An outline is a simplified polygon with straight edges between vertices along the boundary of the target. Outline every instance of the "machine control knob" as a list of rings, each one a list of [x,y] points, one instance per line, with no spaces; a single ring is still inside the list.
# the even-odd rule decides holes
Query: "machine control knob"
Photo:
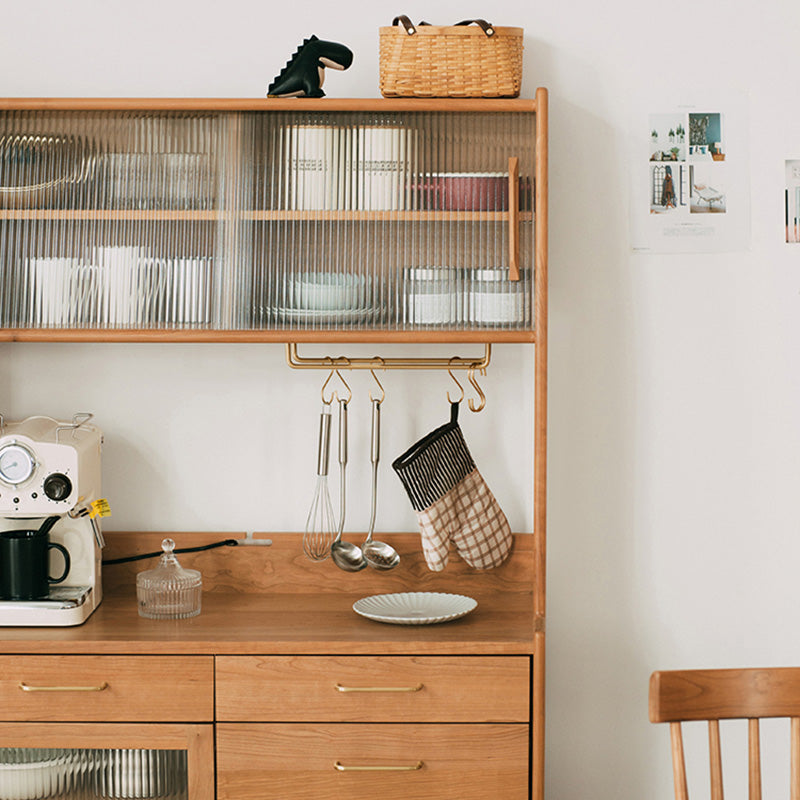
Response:
[[[61,473],[52,473],[45,478],[43,485],[45,495],[50,499],[54,501],[62,501],[69,497],[72,491],[72,483],[68,477]]]

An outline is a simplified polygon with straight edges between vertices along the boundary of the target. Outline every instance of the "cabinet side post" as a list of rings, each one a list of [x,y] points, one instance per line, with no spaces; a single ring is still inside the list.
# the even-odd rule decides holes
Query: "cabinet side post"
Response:
[[[545,614],[546,511],[547,381],[548,278],[547,205],[547,89],[539,88],[536,93],[537,107],[536,118],[535,185],[535,327],[536,333],[535,356],[534,487],[534,531],[536,550],[536,585],[534,589],[534,611],[536,619],[543,619]]]
[[[538,88],[536,92],[535,193],[535,328],[536,332],[535,355],[534,468],[534,530],[535,552],[534,620],[533,699],[531,800],[544,800],[545,710],[545,623],[546,601],[546,487],[547,443],[547,391],[548,265],[548,94],[546,89]]]
[[[210,725],[189,726],[187,733],[188,745],[188,800],[214,800],[216,783],[215,770],[215,749],[213,729]]]

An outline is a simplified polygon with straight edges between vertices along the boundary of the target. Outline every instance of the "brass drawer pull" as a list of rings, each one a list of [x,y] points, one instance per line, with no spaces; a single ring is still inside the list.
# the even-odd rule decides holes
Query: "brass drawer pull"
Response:
[[[420,770],[423,766],[422,759],[413,765],[400,765],[396,766],[384,765],[368,766],[362,765],[346,766],[341,764],[338,760],[334,762],[334,768],[338,771],[350,771],[370,772],[381,771],[413,771]]]
[[[108,682],[104,682],[98,686],[33,686],[20,682],[18,686],[19,689],[26,692],[100,692],[106,690],[109,686]]]
[[[346,686],[336,683],[335,687],[338,692],[344,693],[367,692],[385,692],[408,693],[418,692],[424,688],[424,684],[420,683],[415,686],[405,687],[354,687]]]

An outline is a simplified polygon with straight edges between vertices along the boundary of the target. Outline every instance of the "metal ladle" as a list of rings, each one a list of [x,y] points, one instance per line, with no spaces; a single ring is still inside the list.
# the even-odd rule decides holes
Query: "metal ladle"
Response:
[[[380,406],[382,399],[374,398],[370,395],[372,402],[372,436],[371,443],[372,487],[371,512],[368,536],[361,547],[363,555],[370,567],[379,570],[391,570],[400,563],[400,557],[394,548],[385,543],[373,540],[373,534],[376,517],[377,493],[377,483],[380,443]]]
[[[340,467],[340,517],[337,535],[331,545],[330,551],[331,557],[337,567],[345,571],[354,572],[360,571],[368,565],[360,547],[352,543],[341,540],[344,527],[346,504],[346,467],[348,458],[347,449],[347,408],[348,400],[339,398],[339,451],[338,455]]]

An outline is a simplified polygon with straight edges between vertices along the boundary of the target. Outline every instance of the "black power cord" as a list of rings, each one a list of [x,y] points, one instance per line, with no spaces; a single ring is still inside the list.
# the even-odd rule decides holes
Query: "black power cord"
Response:
[[[205,545],[193,547],[179,548],[174,549],[172,553],[186,553],[203,551],[225,546],[238,546],[238,541],[235,539],[227,539]],[[163,549],[162,551],[154,552],[119,558],[103,560],[102,563],[104,566],[147,559],[163,555]]]

